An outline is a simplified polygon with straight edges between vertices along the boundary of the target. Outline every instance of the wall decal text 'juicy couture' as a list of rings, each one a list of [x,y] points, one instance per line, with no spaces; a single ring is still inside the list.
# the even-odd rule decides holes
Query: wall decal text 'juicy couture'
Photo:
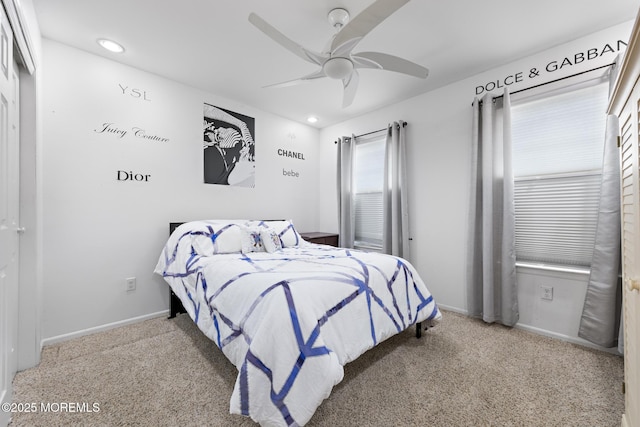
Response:
[[[156,142],[169,142],[169,138],[162,137],[157,135],[150,134],[144,129],[137,127],[133,127],[129,129],[129,130],[117,127],[114,123],[105,122],[100,126],[93,131],[99,134],[110,135],[116,136],[119,138],[123,138],[129,134],[133,135],[134,137],[149,141]]]

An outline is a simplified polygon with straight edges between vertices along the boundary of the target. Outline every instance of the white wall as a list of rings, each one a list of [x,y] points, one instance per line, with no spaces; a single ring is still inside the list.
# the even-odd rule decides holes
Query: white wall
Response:
[[[633,22],[629,22],[498,68],[320,131],[199,90],[47,40],[43,41],[44,66],[43,143],[43,338],[48,342],[113,323],[161,312],[169,306],[165,283],[151,273],[167,234],[167,222],[204,218],[292,218],[300,231],[338,231],[334,140],[340,136],[370,132],[398,119],[407,120],[409,182],[413,262],[442,307],[466,312],[466,239],[471,131],[471,101],[495,80],[513,91],[612,62],[617,53],[619,39],[626,41]],[[201,122],[203,101],[256,118],[256,189],[202,184]],[[586,285],[584,276],[569,279],[538,272],[519,272],[521,326],[571,339]],[[144,141],[129,134],[124,138],[95,132],[106,122],[127,130],[137,126],[170,140],[166,143]],[[553,304],[540,304],[538,289],[541,280],[546,284],[559,283]],[[149,182],[118,182],[116,176],[118,170],[150,175]],[[278,147],[304,153],[306,160],[288,159],[277,155]],[[137,277],[137,291],[126,293],[124,278]],[[299,171],[299,178],[283,176],[283,169]],[[131,87],[146,95],[132,97]],[[569,320],[566,306],[572,306]]]
[[[313,191],[318,185],[318,130],[195,89],[49,40],[44,40],[43,147],[43,274],[44,280],[43,339],[47,342],[102,326],[160,312],[168,308],[168,288],[162,279],[152,273],[168,232],[168,222],[208,218],[292,218],[299,231],[313,231],[317,225],[317,200]],[[202,118],[204,102],[255,118],[256,164],[256,184],[255,189],[203,184]],[[117,170],[150,175],[148,182],[117,181]],[[146,133],[168,138],[169,142],[154,142],[135,137],[130,130],[134,127],[144,128]],[[129,132],[122,138],[115,134],[98,133],[105,122]],[[279,148],[304,153],[305,160],[282,157],[276,153]],[[126,293],[124,280],[129,277],[137,277],[137,290]],[[298,171],[299,177],[283,176],[283,169]]]
[[[588,275],[578,273],[546,271],[524,267],[518,267],[517,280],[519,290],[518,297],[520,304],[520,317],[519,324],[524,328],[539,332],[546,332],[551,335],[577,342],[587,342],[577,338],[584,301],[586,295]],[[553,299],[549,300],[541,298],[542,293],[541,286],[553,286]]]
[[[384,127],[390,122],[401,119],[407,121],[407,148],[409,183],[410,226],[413,239],[411,260],[425,280],[436,300],[443,307],[466,313],[466,235],[468,220],[469,174],[471,146],[472,102],[477,94],[482,95],[495,86],[509,86],[511,92],[570,75],[613,62],[618,53],[618,47],[625,47],[618,40],[627,42],[633,22],[625,23],[486,72],[352,120],[321,130],[321,162],[328,167],[336,163],[336,147],[333,143],[339,136],[364,133]],[[521,315],[520,326],[579,342],[575,325],[578,321],[586,288],[585,275],[560,276],[527,270],[526,275],[520,270],[518,275]],[[321,198],[319,223],[321,230],[338,231],[334,178],[318,181]],[[539,283],[557,287],[558,299],[549,304],[541,304],[539,298]],[[501,93],[503,89],[494,89],[493,93]],[[334,177],[333,171],[326,176]]]

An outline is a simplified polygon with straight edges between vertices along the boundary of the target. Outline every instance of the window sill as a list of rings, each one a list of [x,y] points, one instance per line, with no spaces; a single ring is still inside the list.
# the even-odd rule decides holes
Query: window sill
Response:
[[[382,247],[377,245],[371,244],[366,244],[362,242],[355,242],[354,245],[354,249],[373,252],[382,252]]]
[[[567,273],[579,274],[588,276],[590,273],[590,268],[586,267],[578,266],[566,266],[549,264],[526,262],[516,262],[516,267],[538,270]]]

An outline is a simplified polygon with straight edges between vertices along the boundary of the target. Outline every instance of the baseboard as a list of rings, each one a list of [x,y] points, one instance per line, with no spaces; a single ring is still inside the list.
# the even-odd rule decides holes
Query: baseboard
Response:
[[[108,330],[127,325],[141,322],[147,320],[169,315],[169,310],[164,310],[159,312],[158,312],[136,317],[119,321],[82,330],[70,333],[43,339],[41,342],[41,348],[50,345],[76,338]]]
[[[41,342],[41,348],[45,346],[54,344],[83,336],[88,335],[139,322],[155,318],[169,315],[169,310],[162,311],[124,320],[103,325],[44,339]],[[540,335],[546,336],[575,344],[618,355],[619,353],[616,348],[611,349],[602,347],[580,338],[565,335],[534,327],[529,325],[525,325],[518,323],[513,327]],[[456,307],[438,304],[438,307],[445,311],[449,311],[464,315],[468,315],[467,311]]]
[[[518,323],[513,327],[540,335],[546,336],[570,343],[587,347],[616,355],[620,355],[616,348],[607,348],[600,346],[578,337],[573,337],[538,328],[528,325]]]
[[[524,324],[518,323],[513,328],[521,329],[539,335],[546,336],[586,347],[617,355],[620,355],[616,348],[607,348],[597,345],[578,337],[573,337]],[[449,311],[464,315],[468,315],[467,311],[460,308],[438,304],[438,307],[445,311]]]
[[[468,314],[467,310],[464,310],[456,307],[444,305],[438,303],[438,308],[447,311],[449,311],[464,315],[468,315]]]

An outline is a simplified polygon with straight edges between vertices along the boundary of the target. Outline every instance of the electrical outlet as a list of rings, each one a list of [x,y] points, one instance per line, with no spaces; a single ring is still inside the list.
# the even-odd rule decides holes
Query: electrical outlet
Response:
[[[136,279],[135,277],[125,278],[126,287],[126,291],[134,291],[136,288]]]
[[[553,300],[553,287],[543,286],[541,286],[541,298],[547,300]]]

